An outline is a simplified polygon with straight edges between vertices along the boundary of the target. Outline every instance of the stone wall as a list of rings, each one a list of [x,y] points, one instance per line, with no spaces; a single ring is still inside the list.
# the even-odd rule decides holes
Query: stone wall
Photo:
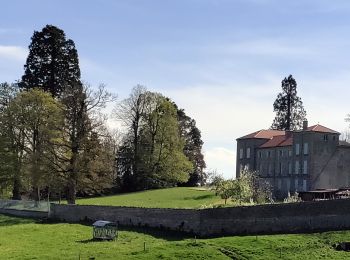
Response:
[[[222,208],[198,210],[190,209],[155,209],[124,207],[92,206],[66,205],[60,205],[52,204],[51,209],[50,218],[58,220],[71,222],[88,221],[94,221],[100,219],[114,221],[122,225],[131,226],[143,226],[173,230],[196,234],[203,237],[226,235],[259,234],[290,233],[295,233],[321,231],[350,229],[350,199],[338,200],[282,204],[264,205],[242,207]]]
[[[87,221],[106,220],[112,221],[125,226],[144,226],[156,228],[162,228],[172,230],[183,231],[189,233],[199,233],[200,213],[198,210],[184,209],[159,209],[147,208],[125,207],[99,206],[73,205],[65,205],[51,204],[50,218],[62,221],[73,222]]]
[[[7,209],[0,209],[0,214],[4,214],[21,217],[34,218],[42,219],[43,218],[47,218],[48,216],[48,212],[38,211],[25,210]]]

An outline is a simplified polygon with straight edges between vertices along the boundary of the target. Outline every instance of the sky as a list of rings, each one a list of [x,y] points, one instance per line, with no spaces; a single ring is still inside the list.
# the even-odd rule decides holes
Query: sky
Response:
[[[1,11],[0,22],[0,82],[14,82],[20,79],[24,71],[23,67],[28,53],[28,46],[34,31],[40,31],[45,25],[52,24],[64,30],[67,37],[74,41],[78,51],[83,80],[95,87],[102,83],[106,84],[108,90],[118,95],[118,101],[127,98],[133,86],[139,84],[170,97],[196,121],[204,142],[203,150],[208,168],[223,174],[227,178],[235,177],[236,139],[251,132],[269,128],[274,118],[273,103],[280,89],[282,79],[292,73],[298,84],[298,93],[304,104],[310,125],[319,123],[340,132],[346,131],[347,123],[343,120],[350,111],[350,0],[294,0],[110,0],[88,1],[0,0]]]

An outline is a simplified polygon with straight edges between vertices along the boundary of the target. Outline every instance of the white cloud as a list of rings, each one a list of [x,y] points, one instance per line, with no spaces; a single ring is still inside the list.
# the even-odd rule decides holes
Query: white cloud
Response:
[[[28,54],[28,50],[27,49],[20,46],[8,46],[0,45],[0,58],[3,59],[18,61],[25,62],[25,60]]]

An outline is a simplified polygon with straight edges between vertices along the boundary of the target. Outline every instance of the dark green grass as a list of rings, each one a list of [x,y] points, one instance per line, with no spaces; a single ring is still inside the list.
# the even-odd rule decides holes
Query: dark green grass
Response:
[[[78,224],[57,223],[53,224],[37,223],[33,220],[17,218],[0,215],[0,259],[80,259],[87,259],[91,258],[100,259],[305,259],[350,259],[350,253],[334,250],[331,245],[344,241],[350,241],[350,231],[307,234],[280,235],[260,236],[228,237],[208,239],[196,239],[176,234],[171,234],[160,231],[135,229],[121,230],[117,241],[105,242],[91,241],[91,227]],[[144,243],[146,243],[146,249],[144,252]]]
[[[144,207],[148,208],[152,207],[161,208],[203,208],[224,204],[224,201],[220,197],[215,195],[214,191],[199,188],[177,187],[178,188],[173,188],[153,190],[123,194],[111,196],[100,197],[85,199],[81,199],[77,200],[77,204],[84,205],[98,205],[121,206],[125,206]]]

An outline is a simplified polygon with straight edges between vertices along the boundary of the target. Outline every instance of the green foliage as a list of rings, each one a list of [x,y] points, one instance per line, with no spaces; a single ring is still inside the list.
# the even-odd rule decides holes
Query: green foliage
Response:
[[[193,172],[193,165],[189,160],[184,153],[184,140],[181,136],[177,114],[177,110],[173,103],[158,93],[148,92],[143,86],[137,86],[133,90],[129,98],[119,103],[115,110],[115,117],[123,122],[129,131],[128,131],[118,152],[117,162],[118,168],[118,180],[121,189],[129,191],[173,186],[179,183],[187,182],[189,177],[189,173]]]
[[[11,189],[13,194],[13,198],[16,199],[20,198],[21,181],[18,169],[20,165],[20,161],[21,155],[19,150],[21,149],[22,143],[21,139],[17,138],[19,134],[15,132],[16,122],[13,121],[11,113],[9,110],[9,106],[12,101],[18,93],[18,86],[15,84],[1,83],[0,86],[0,192],[3,196],[8,197]]]
[[[282,92],[278,94],[277,98],[273,105],[276,116],[271,127],[272,129],[281,130],[298,130],[302,128],[303,122],[306,118],[306,113],[304,109],[303,104],[300,97],[297,96],[297,84],[294,78],[290,74],[290,76],[282,81]]]
[[[81,157],[81,165],[80,169],[84,174],[80,179],[78,185],[78,193],[81,195],[100,195],[104,193],[109,191],[112,187],[114,182],[115,166],[115,152],[114,141],[107,131],[102,139],[97,132],[92,132],[89,136],[84,143],[84,148]]]
[[[249,202],[252,200],[254,191],[253,180],[253,174],[249,172],[245,171],[244,171],[240,173],[240,178],[233,180],[232,193],[232,199],[237,201],[241,204],[243,202]]]
[[[146,178],[148,178],[151,186],[156,187],[162,186],[162,183],[173,185],[179,182],[186,182],[189,177],[188,173],[192,170],[192,165],[183,152],[184,143],[179,134],[179,130],[177,118],[176,109],[172,103],[160,96],[156,95],[154,102],[156,102],[154,110],[149,114],[144,115],[146,118],[146,122],[141,130],[141,140],[142,157],[141,161],[145,163],[141,167],[145,172]]]
[[[183,151],[186,156],[191,162],[193,166],[193,170],[190,174],[189,179],[185,184],[187,186],[196,186],[199,184],[204,185],[206,178],[204,170],[206,168],[206,164],[204,160],[204,155],[202,154],[202,150],[203,142],[201,138],[201,134],[200,130],[196,127],[196,121],[188,116],[183,109],[178,108],[175,103],[173,103],[177,110],[177,114],[179,123],[181,137],[183,138],[185,142]]]
[[[223,199],[225,200],[225,204],[227,203],[227,199],[228,199],[235,195],[234,194],[236,190],[236,186],[237,184],[236,180],[225,180],[218,182],[216,187],[215,188],[216,193]]]
[[[68,84],[69,85],[80,84],[80,70],[79,66],[78,55],[73,41],[69,39],[67,41],[64,31],[52,25],[47,25],[40,32],[35,31],[31,39],[31,43],[29,47],[29,54],[25,66],[25,72],[20,83],[20,87],[24,89],[40,88],[45,91],[49,92],[54,96],[60,96]]]
[[[28,174],[32,186],[36,189],[47,184],[56,177],[51,171],[54,166],[53,146],[55,142],[61,135],[61,129],[63,122],[62,105],[57,101],[53,99],[51,95],[38,89],[32,89],[20,93],[11,101],[6,112],[9,116],[9,120],[13,123],[12,127],[12,131],[16,139],[21,139],[20,147],[14,147],[22,153],[21,162],[21,168],[15,169],[23,174]],[[40,195],[37,189],[35,198],[39,199]]]
[[[239,204],[246,203],[254,202],[259,204],[264,203],[271,201],[271,189],[270,184],[263,180],[259,178],[256,172],[252,172],[248,170],[243,170],[240,174],[240,178],[236,179],[226,180],[219,178],[215,179],[215,184],[214,189],[219,196],[225,200],[225,205],[227,199],[232,198],[233,201],[237,201]]]

